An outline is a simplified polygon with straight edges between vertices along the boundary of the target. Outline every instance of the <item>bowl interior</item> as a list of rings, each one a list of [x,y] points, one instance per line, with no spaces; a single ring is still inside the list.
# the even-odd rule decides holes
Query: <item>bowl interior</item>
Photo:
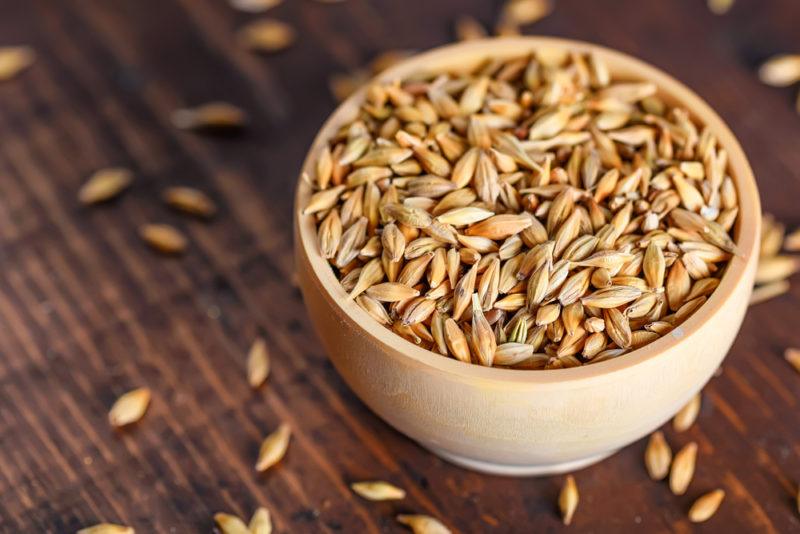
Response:
[[[683,336],[664,336],[653,342],[611,360],[573,368],[531,371],[488,367],[465,363],[438,355],[415,345],[379,324],[347,296],[327,262],[318,252],[313,217],[299,214],[312,192],[305,180],[299,179],[296,195],[295,223],[299,242],[295,244],[308,259],[325,299],[345,312],[350,327],[372,337],[378,343],[401,352],[417,364],[464,376],[517,383],[548,383],[587,379],[621,370],[654,357],[692,336],[730,297],[733,289],[742,282],[749,264],[756,261],[761,214],[758,193],[752,171],[741,147],[726,124],[698,95],[664,72],[642,61],[622,53],[593,44],[571,40],[543,37],[518,37],[475,41],[445,46],[412,57],[381,73],[375,80],[385,82],[432,73],[469,71],[488,58],[505,58],[520,57],[542,47],[554,47],[585,53],[590,52],[605,60],[614,80],[646,80],[657,84],[658,94],[667,104],[686,108],[696,123],[709,126],[729,155],[729,173],[736,186],[739,198],[739,212],[733,235],[741,253],[728,264],[719,286],[704,305],[681,324]],[[318,153],[339,128],[356,117],[366,91],[365,86],[350,97],[338,107],[321,128],[308,153],[301,172],[312,176]]]

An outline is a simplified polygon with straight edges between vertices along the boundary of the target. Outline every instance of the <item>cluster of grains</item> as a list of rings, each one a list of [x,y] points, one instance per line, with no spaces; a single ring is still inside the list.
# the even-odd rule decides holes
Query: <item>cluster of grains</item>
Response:
[[[472,71],[370,86],[358,117],[338,131],[319,155],[313,177],[304,176],[315,190],[302,212],[317,224],[319,252],[329,261],[350,297],[374,318],[408,340],[443,355],[478,364],[531,369],[572,367],[615,357],[658,339],[696,311],[717,287],[725,266],[737,252],[730,233],[738,213],[737,191],[727,171],[727,154],[709,129],[699,129],[685,109],[668,107],[657,95],[653,83],[612,80],[607,68],[597,57],[544,48],[531,55],[505,60],[488,59]]]

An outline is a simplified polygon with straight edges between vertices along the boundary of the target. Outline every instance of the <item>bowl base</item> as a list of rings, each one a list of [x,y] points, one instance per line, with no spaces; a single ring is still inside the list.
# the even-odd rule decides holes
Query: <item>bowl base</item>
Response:
[[[607,458],[617,452],[618,449],[579,459],[561,463],[524,465],[493,463],[460,456],[435,447],[426,447],[432,452],[443,459],[451,463],[468,469],[487,474],[506,476],[540,476],[553,475],[576,471]]]

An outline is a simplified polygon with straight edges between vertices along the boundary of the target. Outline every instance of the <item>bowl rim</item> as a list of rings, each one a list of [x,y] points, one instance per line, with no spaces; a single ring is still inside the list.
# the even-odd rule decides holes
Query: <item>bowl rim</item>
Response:
[[[364,98],[368,83],[337,106],[321,127],[308,151],[299,174],[294,206],[295,244],[297,260],[301,249],[314,274],[314,281],[320,288],[323,297],[334,305],[354,328],[386,348],[401,354],[411,362],[462,378],[505,382],[511,384],[547,384],[585,380],[616,373],[640,365],[685,342],[700,330],[731,298],[739,284],[745,281],[749,268],[757,260],[761,219],[760,201],[753,172],[737,139],[722,118],[696,93],[664,71],[628,54],[599,45],[578,40],[538,36],[491,38],[440,46],[409,57],[376,76],[372,81],[385,82],[404,78],[420,73],[442,71],[441,64],[454,62],[456,57],[473,62],[492,56],[518,57],[544,47],[596,54],[605,60],[612,74],[620,69],[637,75],[619,77],[652,81],[658,88],[658,94],[682,105],[697,123],[709,126],[728,153],[729,173],[737,188],[739,209],[735,230],[737,244],[741,253],[728,264],[719,286],[702,306],[671,333],[641,347],[606,361],[569,368],[541,370],[524,370],[481,366],[438,355],[403,338],[377,322],[353,300],[348,299],[327,261],[319,254],[316,242],[316,227],[311,216],[302,216],[301,209],[311,192],[311,187],[303,179],[304,172],[311,176],[319,151],[337,129],[353,117]],[[437,64],[435,68],[426,68],[430,63]]]

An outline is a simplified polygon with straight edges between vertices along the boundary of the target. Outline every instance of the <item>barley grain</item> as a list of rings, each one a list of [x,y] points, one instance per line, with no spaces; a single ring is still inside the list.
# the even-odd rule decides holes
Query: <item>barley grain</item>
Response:
[[[669,472],[672,459],[672,452],[661,431],[655,431],[650,437],[645,452],[645,464],[649,475],[652,480],[663,480]]]
[[[115,427],[122,427],[139,421],[144,415],[150,403],[151,393],[148,388],[143,387],[132,390],[126,393],[117,399],[110,410],[108,416],[110,424]]]
[[[697,452],[697,444],[694,442],[690,442],[678,451],[675,456],[671,466],[669,482],[670,489],[674,495],[683,495],[686,491],[693,477],[695,468]]]
[[[699,497],[692,505],[687,515],[692,523],[698,523],[706,521],[712,517],[716,512],[721,504],[725,496],[725,491],[720,488]]]
[[[365,499],[372,501],[397,500],[405,498],[406,493],[403,489],[384,481],[367,481],[363,482],[355,482],[350,485],[351,489],[357,494]]]
[[[280,461],[284,456],[288,447],[291,435],[291,430],[287,423],[282,423],[275,431],[264,439],[260,447],[257,460],[255,466],[256,471],[261,472],[265,471]]]
[[[579,502],[579,493],[573,475],[567,475],[564,485],[561,490],[559,496],[558,503],[564,525],[570,525]]]

